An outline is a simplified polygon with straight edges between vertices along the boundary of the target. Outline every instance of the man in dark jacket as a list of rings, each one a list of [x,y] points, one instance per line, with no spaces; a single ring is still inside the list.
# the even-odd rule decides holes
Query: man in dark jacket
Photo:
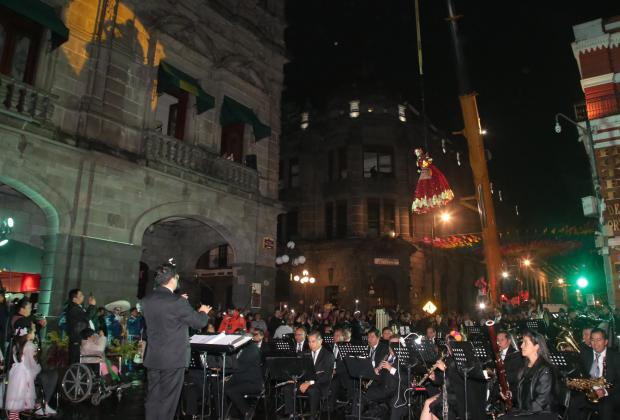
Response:
[[[300,395],[308,395],[310,402],[311,418],[317,419],[319,415],[319,409],[321,397],[328,395],[334,364],[334,357],[332,352],[326,347],[322,346],[323,339],[319,332],[313,331],[308,336],[308,341],[310,353],[314,366],[314,378],[305,381],[298,385]],[[294,395],[293,384],[284,386],[284,394],[285,410],[287,415],[293,415],[293,401]]]
[[[250,420],[253,414],[244,396],[250,394],[259,394],[263,388],[263,374],[261,364],[261,354],[258,345],[253,341],[241,348],[236,356],[236,367],[233,371],[230,379],[225,386],[225,394],[242,415],[244,420]]]
[[[155,282],[159,286],[142,300],[143,313],[147,329],[147,340],[144,365],[147,369],[148,390],[145,405],[145,418],[151,420],[172,420],[175,415],[183,383],[184,371],[189,364],[190,351],[189,340],[189,328],[200,330],[207,325],[210,306],[201,305],[197,313],[183,296],[178,295],[173,292],[178,288],[178,277],[173,266],[169,265],[158,267]]]
[[[72,289],[69,293],[69,304],[66,311],[66,315],[69,338],[69,360],[70,364],[77,363],[80,361],[81,332],[86,328],[90,327],[91,318],[94,316],[96,301],[93,295],[88,298],[88,308],[86,309],[82,306],[84,299],[84,295],[80,289]]]
[[[608,343],[608,338],[605,330],[594,328],[591,332],[591,344],[592,348],[588,351],[581,353],[582,373],[591,378],[597,378],[604,377],[608,383],[612,384],[612,387],[608,389],[598,389],[596,392],[599,399],[599,403],[591,403],[587,401],[583,392],[572,391],[569,412],[569,419],[574,420],[585,418],[588,411],[596,409],[601,420],[609,420],[617,418],[617,413],[620,408],[620,357],[613,349],[607,347]]]

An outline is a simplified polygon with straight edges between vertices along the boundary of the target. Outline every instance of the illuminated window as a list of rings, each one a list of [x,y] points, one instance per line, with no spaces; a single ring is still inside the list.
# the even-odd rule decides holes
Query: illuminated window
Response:
[[[359,117],[360,113],[360,107],[359,109],[360,101],[358,100],[353,100],[349,102],[350,106],[350,116],[351,118],[355,118]]]
[[[405,109],[406,111],[405,105],[400,105],[399,103],[398,108],[398,113],[399,119],[401,122],[405,122],[406,120],[406,114]]]
[[[301,129],[304,130],[308,128],[309,124],[309,113],[307,112],[303,112],[301,115]]]

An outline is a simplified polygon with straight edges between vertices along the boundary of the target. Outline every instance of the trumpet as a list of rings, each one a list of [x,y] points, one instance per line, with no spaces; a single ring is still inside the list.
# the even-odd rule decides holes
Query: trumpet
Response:
[[[440,358],[435,363],[427,372],[417,383],[417,385],[421,385],[425,382],[427,381],[430,376],[438,366],[438,362],[443,362],[445,358],[445,354],[442,354]]]

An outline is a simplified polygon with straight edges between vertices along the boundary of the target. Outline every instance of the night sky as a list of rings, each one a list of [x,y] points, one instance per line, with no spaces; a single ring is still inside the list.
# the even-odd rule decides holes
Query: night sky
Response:
[[[587,158],[582,144],[578,143],[576,130],[565,122],[562,135],[554,132],[554,114],[560,111],[573,118],[573,105],[583,100],[578,69],[571,47],[573,39],[572,25],[601,17],[620,15],[620,3],[612,0],[568,3],[564,1],[523,1],[519,2],[455,0],[456,12],[464,16],[459,24],[472,86],[479,93],[478,104],[483,127],[487,129],[486,145],[492,155],[489,165],[492,181],[503,193],[504,202],[496,204],[500,229],[545,227],[567,224],[580,225],[587,222],[582,213],[580,197],[592,194]],[[284,102],[320,109],[333,92],[346,87],[373,87],[393,92],[420,109],[420,86],[417,67],[416,36],[413,0],[323,0],[303,1],[288,0],[287,5],[288,28],[286,38],[290,63],[286,65]],[[445,0],[420,0],[427,117],[439,128],[448,132],[461,129],[463,124],[458,99],[457,75]],[[458,149],[465,150],[465,139],[454,137],[449,140]],[[514,205],[519,205],[519,216],[515,216]]]

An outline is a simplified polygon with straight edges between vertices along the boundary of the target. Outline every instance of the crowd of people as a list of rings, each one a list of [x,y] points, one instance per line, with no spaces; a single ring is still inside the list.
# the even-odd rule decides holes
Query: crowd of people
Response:
[[[505,418],[555,419],[561,407],[561,382],[550,358],[550,348],[559,329],[567,326],[580,338],[576,352],[580,354],[580,369],[586,377],[606,377],[611,384],[620,383],[620,361],[614,348],[619,313],[604,306],[563,309],[553,313],[532,299],[519,306],[505,305],[499,308],[480,309],[471,314],[452,311],[432,314],[420,311],[380,308],[364,311],[342,308],[330,303],[314,306],[298,312],[283,305],[264,319],[261,313],[237,308],[217,312],[204,305],[192,309],[186,296],[177,293],[178,277],[172,267],[159,268],[156,278],[157,288],[140,302],[142,308],[114,304],[98,307],[94,296],[86,296],[79,288],[69,291],[67,304],[57,323],[60,332],[68,337],[68,363],[99,363],[101,373],[110,380],[118,380],[120,370],[105,357],[112,343],[142,343],[148,385],[146,413],[148,419],[169,419],[173,417],[180,399],[184,399],[186,411],[197,412],[202,389],[182,385],[200,383],[201,371],[187,371],[190,350],[188,338],[193,334],[248,334],[253,341],[232,357],[225,397],[243,419],[252,418],[253,410],[244,396],[261,392],[268,378],[267,356],[282,355],[275,343],[289,341],[291,354],[308,356],[314,366],[315,376],[281,384],[277,392],[282,400],[282,415],[287,418],[294,414],[297,395],[306,395],[311,416],[319,416],[321,409],[346,413],[365,412],[369,415],[388,415],[392,420],[401,419],[409,408],[406,403],[412,384],[410,371],[404,372],[396,350],[412,334],[433,344],[441,358],[426,371],[428,380],[423,386],[425,397],[419,413],[421,420],[456,418],[484,419],[499,403]],[[3,367],[9,378],[4,403],[11,419],[18,419],[21,412],[32,412],[40,416],[53,416],[57,413],[49,404],[58,384],[58,371],[45,368],[39,359],[42,344],[41,331],[47,326],[46,319],[36,316],[36,301],[27,296],[9,303],[0,292],[0,321]],[[463,393],[464,378],[452,353],[453,343],[466,340],[472,326],[494,325],[498,355],[505,369],[508,389],[500,387],[497,370],[480,363],[470,372],[467,398]],[[612,419],[620,397],[620,387],[592,389],[599,399],[595,406],[583,393],[575,393],[570,407],[565,407],[569,419],[579,419],[583,409],[595,408],[602,420]],[[365,383],[362,395],[356,395],[356,378],[351,375],[342,353],[344,343],[362,344],[376,377]],[[547,333],[518,329],[527,320],[540,320]],[[209,365],[217,371],[217,360]]]

